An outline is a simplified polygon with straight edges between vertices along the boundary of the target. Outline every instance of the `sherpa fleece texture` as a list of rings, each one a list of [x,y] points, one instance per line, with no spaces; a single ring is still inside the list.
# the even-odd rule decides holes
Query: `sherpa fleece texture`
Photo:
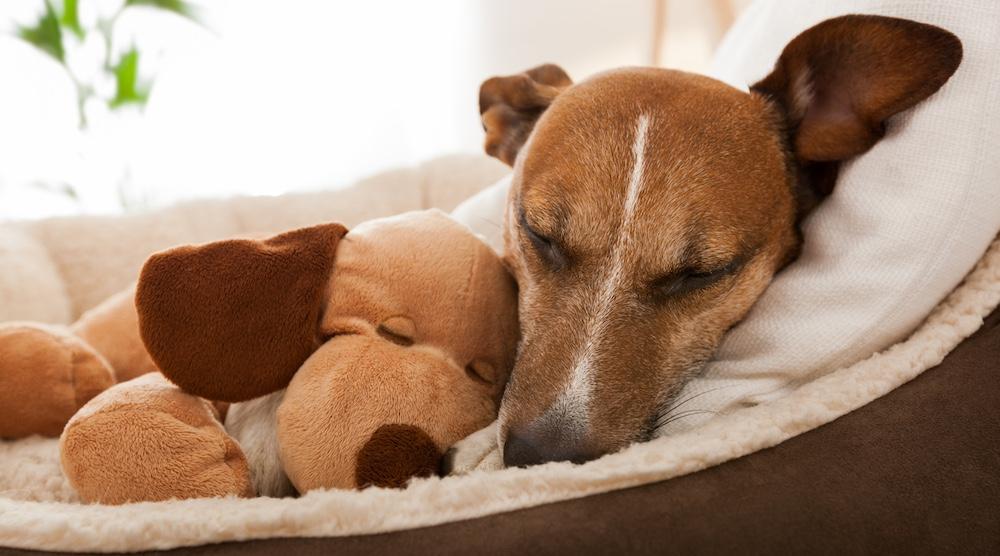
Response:
[[[203,499],[117,506],[79,505],[59,473],[55,443],[34,438],[0,445],[0,512],[0,545],[49,550],[102,551],[161,549],[223,541],[273,537],[346,535],[383,532],[465,519],[618,489],[686,474],[775,445],[830,421],[876,399],[940,362],[956,345],[980,327],[984,317],[1000,303],[1000,240],[995,242],[974,270],[908,339],[861,362],[826,375],[779,400],[741,410],[694,431],[641,444],[584,465],[554,463],[532,468],[473,473],[467,476],[416,480],[403,490],[373,488],[362,491],[313,491],[298,499]]]

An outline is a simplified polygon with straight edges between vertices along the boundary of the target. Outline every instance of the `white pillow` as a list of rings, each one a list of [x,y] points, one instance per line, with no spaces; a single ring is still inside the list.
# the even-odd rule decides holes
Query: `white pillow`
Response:
[[[793,0],[758,0],[734,25],[716,54],[711,75],[742,88],[766,76],[785,45],[800,32],[828,18],[849,13],[866,13],[905,18],[939,26],[957,35],[963,43],[964,59],[950,81],[924,103],[890,121],[887,136],[865,155],[843,165],[834,193],[803,222],[805,241],[800,259],[778,275],[743,323],[729,332],[702,376],[689,384],[679,399],[692,399],[683,409],[704,409],[721,413],[779,398],[812,379],[881,351],[906,337],[965,276],[1000,230],[1000,112],[1000,57],[995,55],[1000,32],[1000,1],[986,0],[907,2],[868,0],[842,0],[838,2],[801,2]],[[709,413],[675,421],[664,433],[679,432],[711,418]]]
[[[805,244],[799,260],[779,274],[743,322],[727,334],[702,376],[689,383],[677,400],[688,400],[682,409],[709,410],[672,421],[661,433],[686,431],[718,414],[780,398],[804,383],[884,349],[906,337],[972,268],[1000,229],[1000,58],[995,53],[1000,34],[1000,3],[995,0],[964,0],[951,3],[845,0],[836,3],[787,0],[757,0],[734,25],[716,55],[712,75],[742,89],[768,74],[782,49],[796,34],[830,17],[852,13],[870,13],[906,18],[940,26],[956,34],[964,44],[964,61],[946,85],[928,100],[891,120],[886,137],[868,153],[844,165],[834,193],[804,221]],[[505,179],[458,206],[453,214],[500,250],[500,227],[509,179]]]
[[[511,175],[507,175],[502,179],[461,203],[452,211],[451,216],[456,220],[466,225],[498,253],[502,255],[503,250],[502,227],[507,195],[511,181]]]

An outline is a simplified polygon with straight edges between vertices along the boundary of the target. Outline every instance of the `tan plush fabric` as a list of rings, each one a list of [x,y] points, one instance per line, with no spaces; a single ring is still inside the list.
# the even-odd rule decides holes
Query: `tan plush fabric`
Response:
[[[17,439],[36,434],[52,437],[59,436],[70,417],[88,401],[114,384],[156,370],[139,336],[133,290],[129,289],[115,295],[87,313],[71,327],[25,322],[0,323],[0,438]]]
[[[116,385],[89,401],[67,424],[60,439],[62,467],[69,481],[86,503],[120,504],[131,501],[157,501],[180,497],[249,496],[253,494],[246,460],[238,444],[226,433],[212,404],[205,400],[183,392],[157,372]]]
[[[98,306],[84,313],[71,327],[71,331],[78,337],[86,342],[106,359],[113,369],[117,383],[157,370],[145,349],[138,333],[138,324],[134,301],[134,288],[128,288],[104,301]]]
[[[516,288],[497,255],[462,226],[439,211],[426,211],[367,222],[355,228],[341,241],[321,329],[332,338],[311,356],[292,379],[278,412],[278,434],[285,471],[300,492],[321,486],[354,487],[369,482],[364,478],[391,476],[385,468],[394,462],[356,456],[371,446],[379,427],[386,424],[420,430],[442,454],[449,446],[493,420],[506,375],[513,364],[517,335]],[[396,460],[410,460],[412,451],[400,447]]]
[[[92,333],[137,325],[158,369],[187,392],[213,400],[246,401],[289,386],[277,410],[277,436],[284,472],[300,492],[323,487],[351,488],[372,485],[402,485],[413,474],[434,473],[445,449],[495,418],[499,397],[513,362],[518,335],[516,286],[495,252],[443,212],[429,209],[368,221],[347,234],[340,224],[323,224],[287,232],[266,240],[228,240],[175,248],[153,255],[143,267],[133,304],[128,291],[89,313],[80,329]],[[227,432],[204,414],[206,404],[169,386],[157,374],[119,385],[90,402],[67,426],[61,442],[63,467],[83,501],[110,503],[244,493],[225,471],[233,459],[245,470],[247,462]],[[125,348],[131,348],[137,333],[122,329]],[[116,351],[114,334],[105,338]]]
[[[112,372],[104,358],[85,343],[58,327],[32,324],[6,323],[0,325],[0,438],[18,438],[34,433],[57,437],[67,420],[88,401],[114,383]]]
[[[265,414],[264,430],[274,430],[277,443],[251,455],[280,457],[282,471],[300,492],[329,487],[402,486],[410,477],[434,474],[446,448],[496,418],[499,398],[513,362],[518,337],[516,285],[495,251],[440,210],[425,210],[364,222],[349,234],[341,224],[327,223],[286,232],[265,240],[227,240],[174,248],[150,256],[135,287],[110,298],[72,326],[81,338],[20,325],[0,341],[0,350],[25,359],[14,366],[0,358],[0,383],[11,386],[6,412],[46,418],[45,426],[13,432],[56,434],[71,414],[60,441],[62,468],[83,502],[107,504],[232,495],[252,495],[264,471],[250,464],[208,400],[249,401],[289,387],[275,413]],[[99,363],[108,387],[109,365],[81,337],[108,351],[120,376],[156,369],[161,370],[112,387],[72,415],[78,406],[98,393],[80,375],[75,405],[31,404],[33,390],[47,394],[65,391],[64,384],[38,376],[64,370],[49,359],[71,353],[70,361],[85,369]],[[245,441],[245,425],[236,428]]]

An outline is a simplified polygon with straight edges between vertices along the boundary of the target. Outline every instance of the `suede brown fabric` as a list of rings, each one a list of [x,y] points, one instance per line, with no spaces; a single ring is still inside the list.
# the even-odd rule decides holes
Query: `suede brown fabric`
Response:
[[[442,456],[433,440],[421,428],[410,425],[387,424],[379,427],[358,453],[358,460],[355,480],[359,487],[375,486],[401,488],[413,477],[425,477],[437,473]]]
[[[435,527],[377,535],[340,538],[275,539],[203,546],[163,552],[204,556],[274,554],[580,554],[717,554],[728,553],[751,554],[995,554],[1000,553],[1000,402],[1000,313],[994,312],[979,331],[960,345],[939,365],[882,398],[831,423],[769,449],[703,471],[663,482],[546,506]],[[34,554],[29,551],[8,551],[13,555]]]
[[[238,402],[265,395],[285,387],[297,370],[322,342],[318,325],[338,243],[347,230],[341,224],[325,224],[284,233],[264,241],[227,240],[196,247],[179,247],[151,256],[145,264],[137,286],[136,297],[140,334],[151,357],[163,374],[189,392],[215,401]]]

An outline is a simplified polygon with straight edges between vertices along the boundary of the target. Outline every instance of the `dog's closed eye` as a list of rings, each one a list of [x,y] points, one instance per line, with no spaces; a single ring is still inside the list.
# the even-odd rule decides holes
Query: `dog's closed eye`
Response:
[[[562,248],[552,239],[539,232],[528,223],[524,210],[522,209],[519,215],[520,227],[539,256],[552,268],[558,270],[564,268],[568,262],[568,258]]]
[[[707,271],[692,268],[684,269],[678,272],[673,272],[656,279],[650,284],[654,299],[660,300],[682,295],[706,288],[737,272],[742,265],[742,259],[736,259],[721,267]]]

